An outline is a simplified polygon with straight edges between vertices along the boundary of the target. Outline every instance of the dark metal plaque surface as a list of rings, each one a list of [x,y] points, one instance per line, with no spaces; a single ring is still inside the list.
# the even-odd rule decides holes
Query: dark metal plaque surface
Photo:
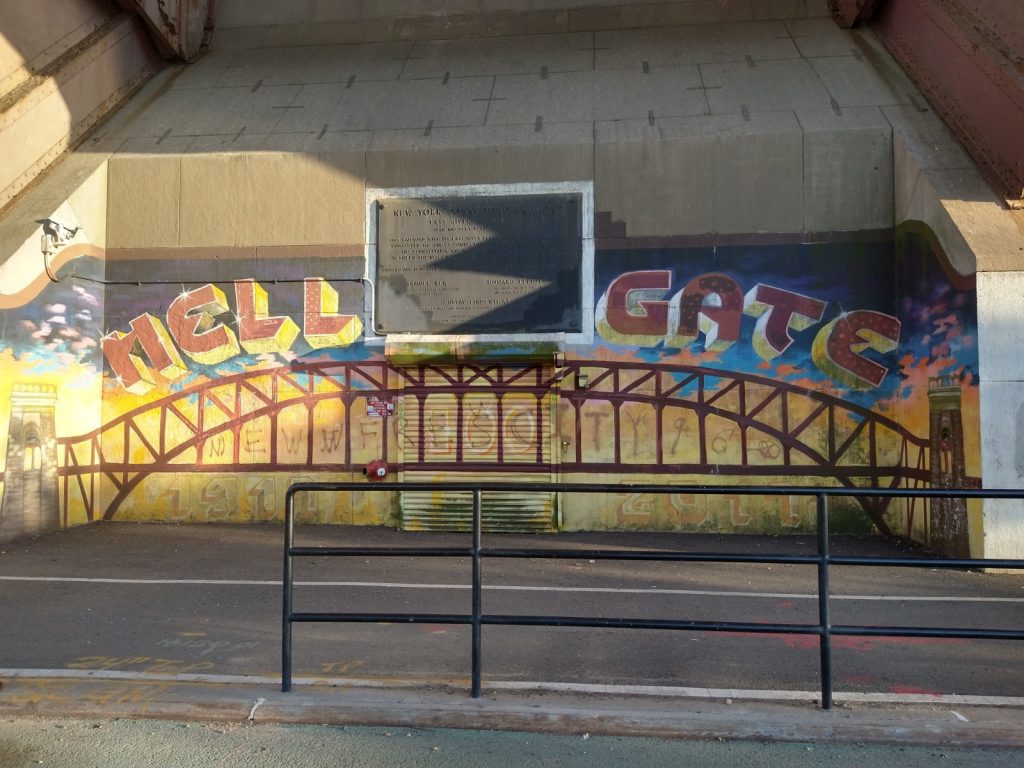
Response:
[[[377,205],[377,265],[375,285],[375,329],[377,333],[493,333],[580,332],[581,317],[581,201],[578,194],[547,194],[418,199],[398,198],[380,200]]]

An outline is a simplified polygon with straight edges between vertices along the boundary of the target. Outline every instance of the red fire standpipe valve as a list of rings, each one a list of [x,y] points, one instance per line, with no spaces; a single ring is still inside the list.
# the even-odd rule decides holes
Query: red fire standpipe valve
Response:
[[[388,473],[388,467],[386,462],[382,459],[375,459],[366,464],[362,471],[370,482],[382,482],[386,477]]]

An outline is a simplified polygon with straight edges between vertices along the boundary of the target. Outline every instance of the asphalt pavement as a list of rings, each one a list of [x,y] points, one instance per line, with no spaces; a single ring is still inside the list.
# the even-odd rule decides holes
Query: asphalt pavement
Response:
[[[8,768],[35,768],[39,765],[66,768],[210,768],[278,768],[285,765],[295,768],[403,768],[407,766],[432,766],[439,768],[554,766],[561,768],[602,768],[606,766],[636,765],[654,768],[722,768],[736,766],[787,768],[851,765],[910,768],[1017,768],[1024,754],[1018,750],[932,746],[883,746],[867,744],[779,743],[665,739],[595,735],[587,733],[555,734],[425,728],[374,728],[342,726],[208,724],[180,722],[30,719],[0,722],[0,764]]]
[[[519,627],[484,627],[483,699],[469,698],[469,629],[450,625],[295,625],[294,692],[280,693],[281,526],[189,526],[106,523],[3,545],[0,560],[0,717],[94,717],[105,723],[135,717],[226,723],[253,728],[278,723],[503,729],[601,735],[828,743],[1001,748],[1024,745],[1024,644],[1010,641],[834,637],[836,710],[821,711],[817,639],[811,636]],[[484,561],[484,612],[752,621],[814,622],[816,577],[813,566],[591,561],[586,557],[570,560]],[[832,607],[834,623],[1012,628],[1024,626],[1024,578],[1012,575],[926,569],[847,567],[833,574]],[[469,563],[460,560],[362,557],[302,562],[297,573],[297,610],[469,612]],[[601,547],[746,552],[813,552],[811,538],[623,533],[485,538],[484,546]],[[468,537],[372,529],[311,527],[300,529],[300,545],[464,546]],[[925,554],[899,543],[836,536],[833,550],[854,554]]]

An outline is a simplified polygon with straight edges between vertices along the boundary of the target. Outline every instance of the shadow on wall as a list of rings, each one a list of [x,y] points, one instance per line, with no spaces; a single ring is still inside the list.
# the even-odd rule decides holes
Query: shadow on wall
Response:
[[[5,96],[23,83],[36,76],[44,76],[51,72],[59,59],[100,29],[120,13],[120,9],[106,0],[34,0],[30,3],[16,2],[5,4],[0,33],[0,97]]]
[[[0,20],[0,101],[5,119],[0,129],[0,206],[6,206],[21,190],[68,150],[77,144],[92,127],[155,71],[160,62],[139,18],[107,0],[34,0],[30,2],[5,2]]]

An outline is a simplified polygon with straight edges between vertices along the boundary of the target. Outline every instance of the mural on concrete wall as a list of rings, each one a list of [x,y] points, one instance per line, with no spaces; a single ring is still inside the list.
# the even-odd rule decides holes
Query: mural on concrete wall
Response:
[[[90,432],[99,424],[102,364],[99,342],[103,312],[103,290],[95,278],[102,273],[99,249],[88,244],[80,227],[66,229],[47,219],[40,223],[39,238],[33,238],[8,262],[0,290],[0,462],[0,539],[43,532],[86,520],[62,505],[58,477],[62,459],[57,436]],[[87,279],[71,279],[72,271]]]
[[[13,467],[48,461],[29,444],[54,442],[61,521],[71,523],[104,518],[215,521],[269,520],[280,516],[284,491],[295,480],[356,477],[367,461],[383,457],[406,476],[496,475],[591,479],[595,473],[634,480],[698,483],[818,483],[881,486],[971,483],[979,470],[976,331],[973,285],[947,275],[928,237],[908,228],[895,242],[858,240],[821,244],[603,248],[595,254],[595,344],[567,349],[564,361],[527,345],[461,350],[462,359],[397,360],[362,336],[363,287],[358,280],[327,280],[329,264],[296,260],[273,266],[277,281],[253,279],[248,264],[220,262],[213,282],[177,282],[207,265],[168,260],[118,263],[116,273],[142,283],[109,289],[105,308],[87,284],[70,278],[48,287],[27,305],[0,311],[0,361],[4,382],[53,386],[19,405],[19,393],[0,392],[6,406],[0,430],[22,453],[7,452],[7,486]],[[656,527],[707,530],[792,530],[809,526],[812,510],[803,498],[767,500],[763,508],[729,497],[619,495],[561,510],[567,527]],[[357,494],[357,498],[302,500],[302,515],[325,522],[393,522],[393,514]],[[928,536],[923,508],[868,505],[850,516],[901,533]],[[85,414],[101,364],[104,368],[101,419],[91,424]],[[944,512],[953,522],[966,520],[965,509]],[[57,413],[49,428],[46,407]]]
[[[691,389],[681,404],[657,395],[648,406],[600,401],[589,376],[587,406],[572,405],[582,448],[603,455],[608,472],[625,464],[671,463],[691,483],[743,482],[826,483],[880,487],[940,485],[962,487],[976,481],[980,463],[976,429],[952,431],[935,443],[936,388],[951,388],[956,394],[956,419],[978,424],[976,332],[973,281],[947,275],[931,239],[909,226],[894,248],[892,241],[766,246],[722,246],[606,251],[598,259],[597,359],[667,370],[680,367],[676,378]],[[808,525],[810,504],[800,498],[750,501],[696,497],[685,506],[673,497],[628,498],[608,518],[609,524],[718,529],[775,529]],[[878,528],[925,538],[930,537],[922,504],[897,502],[892,509],[880,501],[862,509]],[[941,443],[957,471],[935,475],[931,458]],[[966,509],[953,513],[966,541]],[[653,395],[676,385],[655,380]]]

